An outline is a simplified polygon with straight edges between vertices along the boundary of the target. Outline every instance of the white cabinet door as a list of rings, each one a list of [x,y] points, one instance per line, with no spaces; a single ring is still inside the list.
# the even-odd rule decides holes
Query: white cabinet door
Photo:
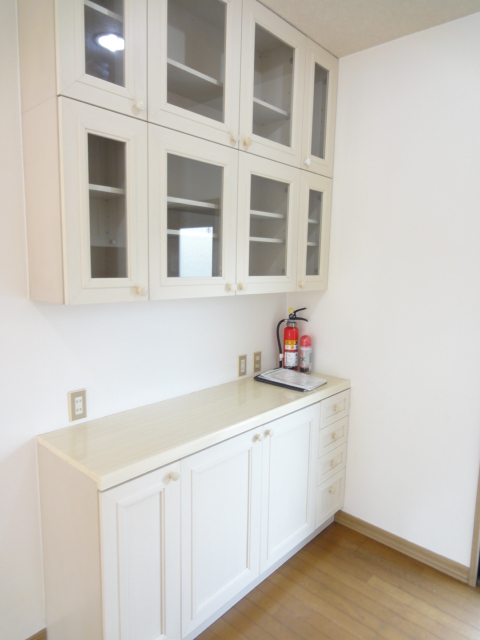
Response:
[[[301,171],[300,211],[298,251],[297,286],[297,291],[326,290],[328,281],[330,224],[332,180],[306,171]]]
[[[298,167],[301,161],[301,149],[306,37],[293,27],[255,0],[243,0],[242,43],[241,103],[240,114],[240,149],[255,154]]]
[[[149,48],[149,121],[223,144],[238,149],[238,129],[240,84],[239,80],[240,58],[242,0],[148,0]]]
[[[327,176],[332,177],[333,173],[333,162],[338,72],[338,59],[327,52],[314,42],[308,40],[307,45],[305,80],[305,95],[303,125],[302,168]]]
[[[181,639],[180,622],[181,618],[180,607],[181,596],[180,585],[180,498],[179,465],[175,464],[155,471],[100,494],[104,604],[104,640],[177,640]]]
[[[149,124],[150,272],[151,299],[228,295],[234,295],[235,267],[238,159],[238,151],[158,126]]]
[[[56,0],[57,33],[58,39],[57,52],[58,94],[146,120],[147,82],[147,27],[146,0]]]
[[[261,571],[266,570],[315,530],[315,501],[317,446],[316,441],[318,434],[320,419],[320,408],[317,404],[268,424],[264,428],[262,479],[262,530],[261,553]]]
[[[182,485],[182,636],[188,634],[233,597],[259,575],[261,482],[262,445],[260,439],[262,432],[258,429],[249,432],[191,456],[181,461]]]
[[[299,201],[300,170],[286,165],[252,155],[241,153],[239,164],[239,195],[237,235],[237,293],[263,293],[296,291],[298,205]]]
[[[147,126],[144,122],[61,97],[60,102],[60,139],[63,186],[63,212],[65,252],[64,277],[67,303],[109,302],[130,300],[139,301],[148,299]]]

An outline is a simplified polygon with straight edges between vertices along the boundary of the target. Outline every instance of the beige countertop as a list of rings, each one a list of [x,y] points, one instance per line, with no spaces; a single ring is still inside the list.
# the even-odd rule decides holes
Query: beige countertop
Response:
[[[313,391],[304,393],[258,382],[250,378],[232,382],[146,406],[90,421],[38,436],[37,442],[74,466],[92,479],[100,490],[104,490],[204,449],[350,388],[349,380],[316,374],[327,380],[327,384]]]

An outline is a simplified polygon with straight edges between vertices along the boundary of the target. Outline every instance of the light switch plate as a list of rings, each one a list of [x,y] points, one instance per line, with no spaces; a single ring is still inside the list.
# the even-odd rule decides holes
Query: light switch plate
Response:
[[[73,421],[81,419],[86,418],[86,389],[74,391],[68,393],[69,420]]]
[[[245,355],[241,355],[238,359],[238,375],[239,377],[244,376],[246,375],[247,365],[247,356]]]
[[[258,351],[253,353],[253,369],[254,373],[260,373],[261,371],[261,351]]]

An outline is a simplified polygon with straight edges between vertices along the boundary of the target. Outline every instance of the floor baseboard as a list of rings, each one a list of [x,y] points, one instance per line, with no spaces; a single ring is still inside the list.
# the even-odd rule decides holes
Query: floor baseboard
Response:
[[[47,640],[47,632],[45,628],[34,635],[27,639],[28,640]]]
[[[356,517],[342,511],[338,511],[335,516],[335,521],[372,539],[421,562],[464,583],[468,583],[470,568],[433,552],[373,525]]]

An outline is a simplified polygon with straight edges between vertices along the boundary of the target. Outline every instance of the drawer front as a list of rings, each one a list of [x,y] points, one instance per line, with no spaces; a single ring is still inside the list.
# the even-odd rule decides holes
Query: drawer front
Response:
[[[319,446],[318,457],[320,458],[340,445],[346,443],[348,432],[348,416],[320,430],[319,437]]]
[[[345,484],[345,469],[344,469],[322,484],[317,489],[317,500],[316,523],[316,527],[320,526],[322,523],[343,507]]]
[[[349,412],[349,399],[350,393],[348,390],[335,395],[321,402],[321,428],[322,428],[347,416]]]
[[[340,445],[342,446],[337,447],[319,459],[317,465],[317,486],[326,481],[326,480],[345,468],[346,462],[346,444]]]

